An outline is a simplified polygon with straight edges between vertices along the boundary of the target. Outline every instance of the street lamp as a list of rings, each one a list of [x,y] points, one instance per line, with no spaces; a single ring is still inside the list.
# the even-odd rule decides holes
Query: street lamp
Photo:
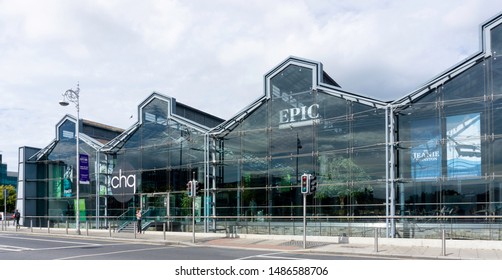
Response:
[[[62,106],[68,106],[71,102],[75,104],[77,111],[76,134],[76,202],[76,233],[80,236],[80,205],[79,196],[80,190],[79,192],[80,182],[80,171],[79,162],[80,158],[79,153],[79,124],[80,120],[79,115],[79,85],[77,82],[77,88],[75,91],[71,89],[66,90],[66,91],[63,95],[63,99],[58,103]]]

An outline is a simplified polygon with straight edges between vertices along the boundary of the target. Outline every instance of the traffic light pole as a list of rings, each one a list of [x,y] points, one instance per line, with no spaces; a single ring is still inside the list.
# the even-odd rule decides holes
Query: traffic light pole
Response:
[[[307,195],[308,195],[316,191],[317,182],[316,181],[316,177],[310,174],[308,174],[304,173],[301,177],[300,185],[300,189],[303,196],[303,248],[306,249],[306,242],[307,224],[306,217],[307,199]]]
[[[192,196],[192,243],[195,243],[195,200],[196,196]]]
[[[193,172],[192,181],[191,188],[192,186],[192,243],[195,243],[195,203],[197,187],[196,186],[197,183],[195,179],[195,172]]]
[[[306,209],[307,195],[305,192],[303,195],[303,249],[306,249],[306,227],[307,223],[306,218]]]
[[[8,192],[6,186],[4,186],[4,195],[3,193],[4,199],[4,211],[2,217],[2,222],[1,220],[2,226],[2,231],[5,227],[6,230],[7,223],[6,225],[7,215],[7,200]]]

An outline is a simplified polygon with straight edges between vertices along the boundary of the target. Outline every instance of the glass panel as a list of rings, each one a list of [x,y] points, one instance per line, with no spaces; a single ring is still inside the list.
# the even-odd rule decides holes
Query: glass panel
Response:
[[[399,161],[399,174],[396,176],[406,181],[415,180],[434,180],[441,175],[441,155],[442,153],[440,127],[441,129],[441,118],[439,117],[438,102],[439,94],[437,90],[433,90],[419,98],[416,102],[411,104],[404,108],[399,108],[395,109],[395,116],[398,129],[398,135],[395,140],[397,149],[396,151]]]
[[[491,30],[491,48],[494,55],[498,57],[501,56],[502,56],[502,25],[499,25],[497,26]]]
[[[492,137],[490,144],[492,160],[492,165],[488,173],[496,175],[502,175],[502,114],[500,113],[502,110],[502,59],[491,60],[492,64],[492,90],[493,100],[490,104],[490,122],[488,135]],[[499,30],[498,34],[502,33],[502,25],[497,28]]]
[[[281,99],[285,102],[293,105],[295,105],[291,107],[297,107],[298,103],[297,97],[305,96],[301,93],[308,93],[312,88],[313,81],[312,78],[312,69],[296,65],[289,65],[282,71],[276,75],[271,79],[271,87],[270,89],[272,100]]]
[[[445,102],[443,107],[447,110],[457,110],[457,107],[469,104],[473,106],[479,106],[476,108],[483,108],[483,104],[485,92],[485,69],[486,65],[485,61],[483,61],[473,66],[461,74],[453,78],[441,87],[441,91]],[[470,110],[476,110],[475,108]]]
[[[75,123],[69,120],[67,120],[60,126],[59,127],[59,140],[62,141],[68,141],[72,140],[75,141]]]

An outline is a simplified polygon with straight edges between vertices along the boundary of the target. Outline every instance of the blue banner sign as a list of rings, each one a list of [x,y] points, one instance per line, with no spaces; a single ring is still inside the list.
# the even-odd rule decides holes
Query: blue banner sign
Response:
[[[79,176],[80,176],[79,180],[80,184],[88,184],[90,183],[89,176],[89,160],[88,155],[84,154],[79,154]]]
[[[439,125],[434,119],[426,119],[424,120],[417,120],[412,123],[411,137],[412,141],[411,154],[411,166],[412,178],[416,180],[435,180],[441,176],[441,165],[442,153],[440,141],[441,137]]]

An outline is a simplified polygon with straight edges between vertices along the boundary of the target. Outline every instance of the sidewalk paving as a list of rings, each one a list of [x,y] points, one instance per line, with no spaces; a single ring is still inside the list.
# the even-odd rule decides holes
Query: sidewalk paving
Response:
[[[147,231],[142,234],[127,233],[123,232],[119,233],[107,230],[81,229],[81,234],[77,235],[75,229],[55,228],[30,228],[22,227],[17,229],[13,226],[1,229],[0,233],[16,233],[58,236],[63,236],[86,239],[101,239],[134,242],[144,242],[167,245],[202,246],[214,246],[230,248],[240,248],[266,250],[277,250],[307,252],[328,254],[361,255],[372,257],[386,257],[399,259],[476,260],[502,260],[502,241],[468,240],[446,240],[444,249],[441,240],[408,239],[374,238],[329,237],[307,236],[305,245],[302,236],[255,235],[241,234],[230,235],[223,233],[195,233],[195,243],[193,233],[189,232],[173,232]]]

